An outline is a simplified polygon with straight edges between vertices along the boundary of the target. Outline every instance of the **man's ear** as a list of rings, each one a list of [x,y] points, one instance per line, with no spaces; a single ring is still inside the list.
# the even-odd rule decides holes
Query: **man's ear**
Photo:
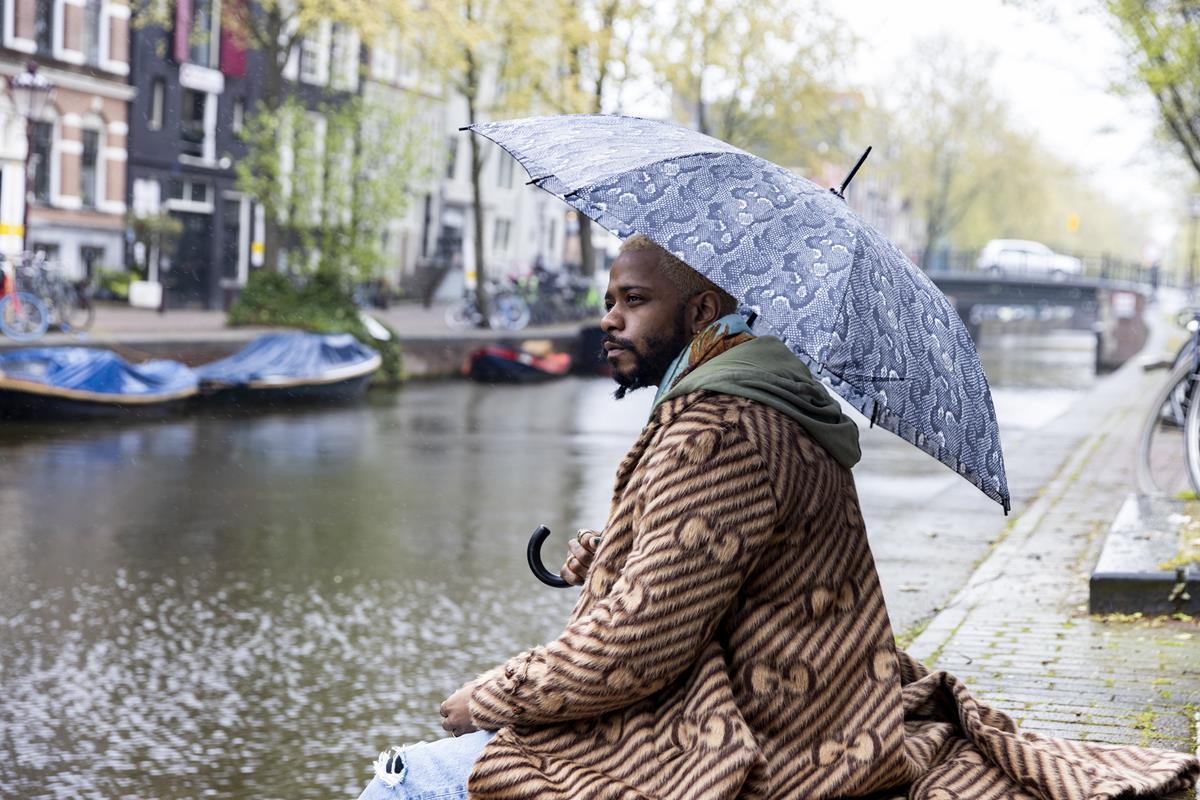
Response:
[[[703,291],[693,297],[688,303],[692,306],[693,336],[721,317],[721,305],[720,298],[716,292],[710,291]]]

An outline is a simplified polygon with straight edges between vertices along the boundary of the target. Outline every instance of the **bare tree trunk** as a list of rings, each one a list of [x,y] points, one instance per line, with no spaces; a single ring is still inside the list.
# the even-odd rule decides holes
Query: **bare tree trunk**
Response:
[[[253,44],[264,52],[265,73],[263,84],[263,93],[260,100],[267,113],[275,113],[284,103],[283,70],[295,41],[294,37],[289,38],[284,45],[280,43],[285,22],[278,8],[272,8],[266,12],[266,23],[254,38]],[[281,237],[278,222],[272,214],[265,214],[263,232],[264,258],[263,266],[270,271],[277,271],[279,267],[279,255],[281,248]]]
[[[473,226],[474,231],[472,239],[476,279],[476,305],[482,319],[481,327],[487,326],[488,297],[485,284],[486,280],[486,272],[484,256],[484,246],[485,224],[483,209],[482,182],[483,154],[481,149],[479,136],[472,134],[469,139],[471,159],[470,168],[472,192]],[[466,94],[469,124],[474,125],[477,121],[476,99],[477,83],[473,58],[468,52],[468,90]]]
[[[580,275],[591,278],[596,272],[596,255],[592,235],[592,220],[579,212],[578,217],[579,224],[578,233],[580,240]],[[608,72],[608,54],[606,50],[600,57],[600,66],[593,92],[591,113],[602,114],[604,85]],[[617,3],[610,3],[604,10],[604,23],[610,27],[615,16]]]

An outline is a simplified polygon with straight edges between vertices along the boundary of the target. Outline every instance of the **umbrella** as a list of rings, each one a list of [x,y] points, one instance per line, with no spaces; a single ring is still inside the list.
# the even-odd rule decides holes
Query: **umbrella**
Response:
[[[713,138],[670,123],[621,116],[567,115],[475,124],[468,129],[495,142],[519,161],[535,183],[621,238],[643,233],[736,297],[743,313],[755,315],[755,330],[776,335],[815,373],[866,417],[941,461],[1009,511],[1010,499],[994,408],[983,367],[962,321],[941,291],[886,238],[863,221],[839,196],[775,164]]]

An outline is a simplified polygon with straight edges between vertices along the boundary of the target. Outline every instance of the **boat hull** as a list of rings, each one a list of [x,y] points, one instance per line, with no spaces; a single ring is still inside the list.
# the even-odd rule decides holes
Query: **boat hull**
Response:
[[[378,353],[360,343],[348,334],[327,335],[292,332],[261,335],[237,353],[225,359],[198,367],[201,396],[216,403],[265,406],[351,402],[363,398],[373,375],[382,367],[382,360]]]
[[[543,370],[533,365],[489,354],[481,354],[472,360],[468,375],[471,379],[486,383],[530,383],[547,381],[562,377],[562,375]]]
[[[5,387],[0,387],[0,419],[110,419],[114,418],[153,419],[168,416],[183,409],[189,401],[189,397],[175,398],[152,402],[130,402],[120,399],[66,397]]]
[[[242,405],[262,405],[266,406],[304,404],[330,404],[356,402],[365,395],[374,372],[332,382],[296,382],[278,386],[255,384],[236,386],[201,385],[201,398],[215,402]]]

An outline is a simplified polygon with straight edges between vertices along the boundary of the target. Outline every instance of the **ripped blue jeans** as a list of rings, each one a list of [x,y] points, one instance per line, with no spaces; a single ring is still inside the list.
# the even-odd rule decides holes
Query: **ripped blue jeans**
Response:
[[[467,781],[476,760],[487,743],[496,733],[488,731],[478,731],[455,738],[449,738],[402,747],[394,747],[381,753],[375,764],[375,776],[360,796],[358,800],[465,800],[467,796]]]

